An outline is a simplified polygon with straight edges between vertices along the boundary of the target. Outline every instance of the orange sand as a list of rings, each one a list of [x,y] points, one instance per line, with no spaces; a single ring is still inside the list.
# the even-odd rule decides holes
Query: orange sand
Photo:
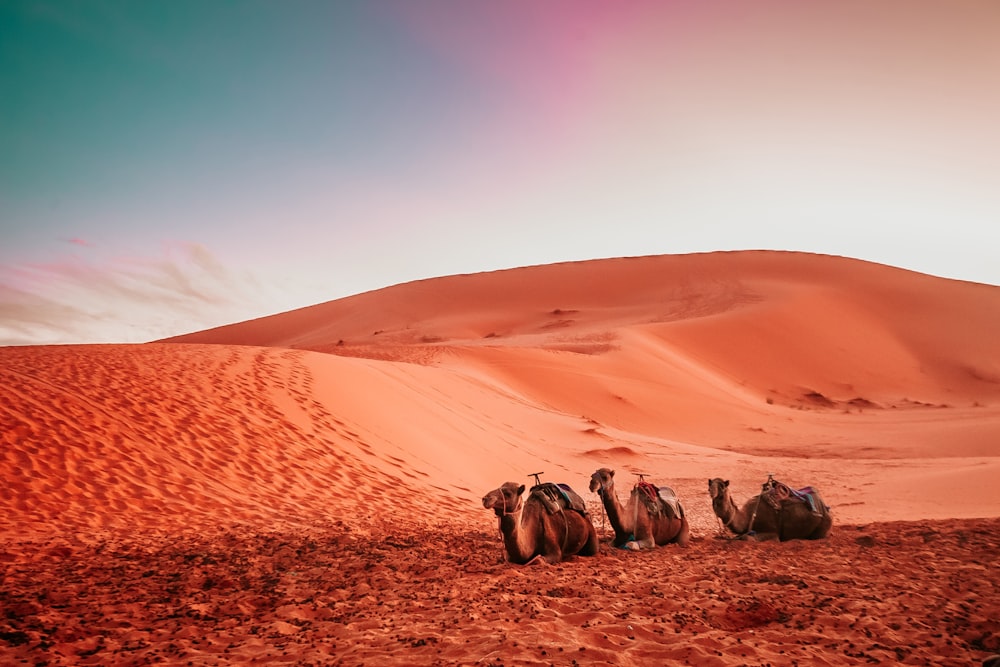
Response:
[[[1000,650],[1000,581],[993,564],[1000,555],[1000,309],[1000,287],[952,281],[844,258],[793,253],[744,252],[620,259],[534,267],[416,282],[149,345],[0,347],[0,511],[0,663],[55,664],[349,664],[789,664],[852,665],[873,661],[965,666]],[[539,470],[545,479],[569,483],[590,501],[598,531],[611,537],[587,480],[603,465],[617,469],[621,495],[635,471],[674,488],[686,505],[694,536],[691,546],[628,554],[603,543],[599,557],[525,569],[502,562],[495,517],[478,501],[486,491]],[[792,485],[815,485],[834,510],[834,534],[821,543],[758,544],[720,540],[706,491],[708,477],[728,478],[739,502],[754,494],[769,471]]]

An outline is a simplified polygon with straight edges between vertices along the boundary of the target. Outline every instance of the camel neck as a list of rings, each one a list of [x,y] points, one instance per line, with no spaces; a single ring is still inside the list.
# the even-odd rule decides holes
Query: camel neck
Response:
[[[741,534],[747,531],[741,529],[735,524],[739,514],[738,506],[728,493],[723,497],[713,499],[713,504],[717,515],[723,523],[725,527],[737,534]]]
[[[616,542],[627,539],[631,536],[634,528],[626,523],[625,516],[627,514],[623,509],[613,487],[601,489],[601,497],[610,522],[616,534]]]
[[[502,535],[506,553],[509,561],[519,564],[524,564],[533,557],[532,550],[525,545],[524,527],[522,524],[523,512],[519,511],[515,513],[505,513],[499,517],[499,527]]]

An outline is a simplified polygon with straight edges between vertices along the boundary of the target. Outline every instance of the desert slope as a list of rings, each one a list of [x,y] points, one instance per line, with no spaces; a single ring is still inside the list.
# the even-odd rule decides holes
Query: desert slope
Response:
[[[646,327],[701,365],[719,371],[761,391],[792,392],[812,384],[841,398],[869,389],[888,400],[908,399],[930,403],[974,401],[982,395],[1000,396],[1000,361],[995,333],[1000,330],[1000,287],[949,280],[848,258],[787,252],[750,251],[626,258],[549,265],[417,281],[256,320],[177,337],[163,341],[286,347],[384,358],[459,345],[561,349],[583,353],[608,349],[622,330]]]
[[[844,258],[788,253],[749,252],[602,260],[421,281],[149,345],[0,347],[0,512],[0,566],[7,591],[1,596],[0,657],[63,664],[140,664],[133,658],[215,664],[260,658],[285,664],[486,664],[508,655],[525,664],[549,664],[553,651],[588,649],[592,660],[631,665],[652,658],[707,664],[779,663],[789,656],[816,664],[866,664],[871,659],[960,664],[1000,646],[994,601],[998,584],[986,566],[996,555],[1000,492],[1000,288],[946,280]],[[602,465],[617,469],[622,488],[640,471],[678,490],[696,536],[690,549],[629,557],[603,547],[600,563],[566,564],[563,574],[512,574],[498,559],[495,518],[479,504],[484,491],[539,470],[587,495],[598,524],[603,514],[586,487],[590,473]],[[705,489],[708,477],[729,478],[738,501],[754,493],[769,471],[791,484],[819,486],[837,521],[830,543],[755,551],[713,538],[718,528]],[[668,581],[650,585],[667,562],[682,569]],[[759,552],[784,575],[762,573]],[[918,578],[934,584],[931,593],[908,589]],[[598,589],[627,592],[610,604]],[[442,628],[465,627],[464,644]],[[727,577],[736,583],[726,595],[717,586]],[[866,642],[865,630],[893,640]],[[542,620],[528,633],[520,619]],[[836,597],[837,618],[823,613]]]
[[[822,487],[843,521],[992,516],[1000,514],[1000,491],[987,481],[998,473],[1000,430],[1000,288],[950,281],[843,258],[786,253],[752,252],[622,259],[556,265],[423,281],[212,331],[140,346],[68,346],[1,349],[4,489],[1,499],[10,531],[42,530],[134,524],[197,526],[222,521],[310,521],[332,517],[363,518],[384,494],[402,497],[425,520],[482,518],[476,501],[487,487],[540,470],[580,487],[600,464],[651,474],[701,497],[707,476],[729,477],[749,494],[767,471]],[[703,496],[690,504],[706,515]]]
[[[975,499],[956,493],[967,473],[977,483],[994,473],[1000,424],[1000,287],[954,281],[842,257],[763,251],[627,258],[560,264],[418,281],[249,322],[175,338],[172,342],[235,343],[308,349],[347,356],[417,364],[475,378],[498,391],[586,424],[580,432],[559,435],[560,449],[633,452],[630,468],[699,479],[710,470],[751,483],[769,470],[820,474],[829,459],[854,461],[834,468],[843,474],[821,480],[844,490],[848,518],[867,519],[859,487],[872,486],[887,494],[874,518],[907,518],[918,502],[920,516],[994,515],[999,498],[983,484],[973,483]],[[873,482],[852,483],[861,470],[884,471],[883,459],[892,459],[908,471]],[[686,447],[705,447],[714,455],[684,469],[674,455]],[[939,497],[957,498],[963,509],[940,508]],[[755,457],[737,466],[730,457],[733,452]],[[938,458],[948,458],[947,471],[938,471]]]

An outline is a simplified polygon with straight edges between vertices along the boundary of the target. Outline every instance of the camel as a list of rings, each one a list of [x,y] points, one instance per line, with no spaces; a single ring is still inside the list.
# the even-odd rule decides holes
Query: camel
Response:
[[[818,491],[810,489],[795,493],[785,485],[770,478],[760,494],[751,498],[740,509],[730,495],[729,481],[718,478],[710,479],[708,484],[714,512],[725,527],[740,539],[752,539],[756,541],[806,539],[822,539],[828,535],[832,526],[832,517],[828,508],[823,502]]]
[[[499,520],[499,528],[503,538],[507,560],[516,564],[557,563],[571,558],[575,555],[593,556],[598,553],[598,537],[592,522],[583,509],[583,502],[577,494],[564,485],[544,484],[534,486],[525,499],[521,499],[526,487],[513,482],[507,482],[498,488],[487,493],[482,500],[484,508],[494,510]]]
[[[627,504],[623,509],[614,490],[614,469],[600,468],[592,475],[589,488],[599,495],[615,534],[613,546],[632,550],[649,549],[671,543],[686,546],[690,539],[690,528],[682,507],[673,490],[668,487],[656,487],[642,480],[634,486]]]

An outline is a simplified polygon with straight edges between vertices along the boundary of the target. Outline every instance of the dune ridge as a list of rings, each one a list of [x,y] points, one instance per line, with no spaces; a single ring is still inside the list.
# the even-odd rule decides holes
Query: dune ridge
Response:
[[[1000,553],[1000,330],[1000,287],[952,281],[850,259],[800,253],[743,252],[598,260],[418,281],[248,322],[141,345],[0,347],[0,512],[0,566],[4,579],[0,657],[62,664],[136,664],[161,660],[216,664],[255,657],[285,664],[560,664],[570,648],[579,664],[672,659],[683,663],[868,664],[869,657],[918,664],[964,664],[1000,647],[996,575],[986,565]],[[623,489],[638,472],[673,487],[684,501],[696,539],[691,547],[638,555],[616,553],[605,542],[597,562],[573,562],[541,571],[513,569],[500,561],[495,520],[478,502],[485,491],[539,470],[585,494],[602,536],[610,530],[586,480],[603,466],[616,467]],[[764,546],[719,541],[705,486],[709,477],[729,478],[738,501],[753,495],[769,471],[792,484],[818,486],[835,514],[834,536],[825,544]],[[101,610],[90,628],[68,619],[96,613],[78,598],[81,581],[96,581]],[[909,613],[891,589],[916,576],[931,576],[937,589],[911,594]],[[626,591],[609,610],[600,610],[598,590]],[[649,583],[666,564],[680,573],[660,587]],[[782,572],[811,570],[778,582],[755,553]],[[132,563],[114,583],[108,579],[113,563]],[[717,582],[731,573],[738,587],[723,593]],[[343,568],[337,589],[319,582],[333,577],[331,568]],[[462,614],[432,610],[460,599]],[[833,601],[837,614],[807,612]],[[379,606],[406,612],[397,624]],[[899,575],[877,584],[888,563]],[[655,607],[664,592],[678,603]],[[476,606],[476,589],[492,596]]]

